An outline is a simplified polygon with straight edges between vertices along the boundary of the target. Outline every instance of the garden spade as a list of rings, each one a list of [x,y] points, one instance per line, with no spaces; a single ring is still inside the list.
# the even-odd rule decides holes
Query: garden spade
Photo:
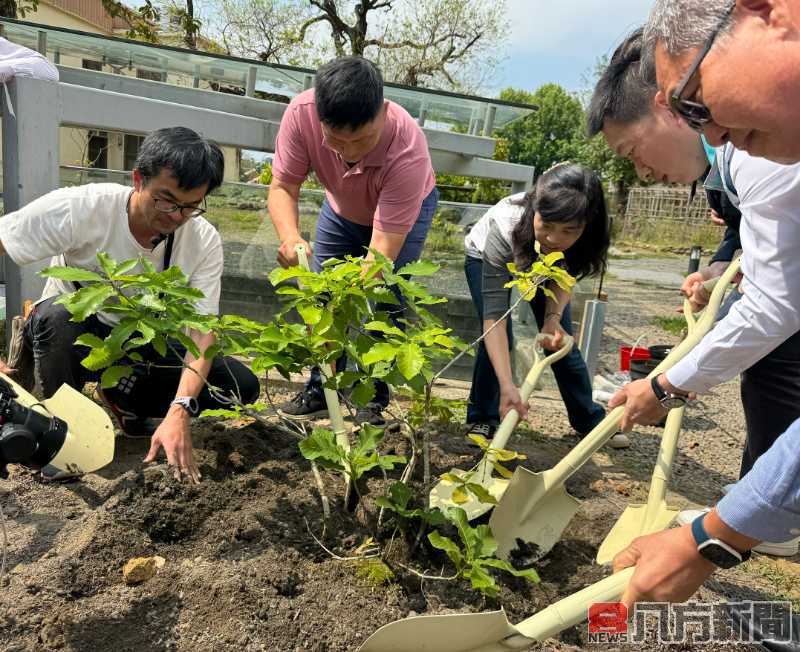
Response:
[[[500,499],[508,486],[509,480],[493,474],[496,457],[492,451],[504,449],[519,420],[519,413],[513,409],[507,413],[492,440],[488,451],[477,466],[468,471],[453,468],[449,473],[463,478],[468,474],[473,473],[469,480],[470,484],[479,485],[496,500]],[[430,507],[444,510],[450,507],[459,507],[466,512],[468,520],[475,519],[492,509],[493,503],[480,500],[474,492],[467,492],[467,502],[459,503],[453,500],[453,492],[460,486],[442,479],[430,492]],[[545,369],[568,354],[574,345],[574,339],[565,334],[561,348],[544,357],[542,343],[550,336],[538,335],[534,347],[534,362],[520,390],[521,400],[526,403]]]
[[[677,447],[685,406],[669,411],[650,485],[647,503],[643,505],[631,505],[627,507],[598,550],[597,562],[601,564],[610,563],[616,554],[624,549],[637,537],[666,529],[678,515],[679,509],[668,507],[666,503],[666,492]],[[692,312],[689,303],[684,301],[684,312],[687,322],[687,332],[691,334],[697,327],[698,319]],[[704,310],[716,317],[717,310],[714,305],[710,305]],[[705,284],[707,289],[711,289],[716,278]]]
[[[637,537],[666,529],[678,515],[679,510],[667,506],[666,499],[667,486],[677,447],[677,443],[685,408],[681,407],[670,411],[667,418],[659,450],[658,457],[651,480],[647,503],[643,505],[629,505],[620,517],[599,548],[596,561],[601,564],[610,563],[616,554],[628,546]]]
[[[67,431],[62,442],[48,440],[57,452],[42,469],[43,476],[49,478],[59,478],[76,476],[96,471],[110,463],[113,459],[115,446],[115,437],[114,428],[110,418],[103,408],[86,396],[67,385],[62,385],[52,397],[44,401],[40,401],[5,374],[0,373],[0,378],[7,383],[16,395],[13,399],[21,405],[45,416],[56,416],[67,423]]]
[[[587,619],[589,607],[596,603],[617,602],[622,595],[634,571],[633,567],[628,568],[553,604],[516,625],[510,624],[503,610],[473,614],[459,614],[413,617],[391,623],[374,632],[361,647],[359,652],[507,652],[511,650],[527,650],[532,645],[552,637],[562,631]]]
[[[565,482],[589,460],[616,432],[624,412],[624,406],[619,406],[611,412],[553,468],[538,474],[518,466],[500,502],[493,510],[489,525],[498,543],[497,557],[521,563],[530,563],[544,556],[555,545],[581,504],[565,490]],[[709,305],[687,336],[650,374],[650,378],[669,369],[695,346],[711,328],[724,293],[740,267],[737,260],[729,266],[712,293]]]

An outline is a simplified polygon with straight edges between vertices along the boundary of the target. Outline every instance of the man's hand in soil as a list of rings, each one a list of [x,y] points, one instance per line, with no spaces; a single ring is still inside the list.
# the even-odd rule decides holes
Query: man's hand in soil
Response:
[[[176,479],[180,481],[187,480],[195,484],[200,483],[201,475],[194,459],[190,428],[191,418],[184,408],[179,405],[172,405],[163,421],[152,437],[150,450],[143,462],[147,463],[155,461],[159,451],[163,447],[168,463],[174,470]]]
[[[645,425],[656,423],[666,416],[668,410],[661,405],[653,390],[649,379],[642,379],[631,382],[615,393],[608,404],[610,410],[622,405],[626,407],[620,426],[623,432],[629,432],[634,424]]]

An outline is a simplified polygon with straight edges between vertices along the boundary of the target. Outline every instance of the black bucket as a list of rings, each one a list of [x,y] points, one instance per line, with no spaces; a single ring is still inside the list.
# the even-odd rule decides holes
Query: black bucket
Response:
[[[664,360],[674,347],[673,345],[655,345],[648,348],[652,359],[659,361]]]
[[[645,378],[652,372],[661,361],[660,359],[655,359],[651,358],[646,360],[632,360],[630,366],[630,372],[631,380],[637,380]]]

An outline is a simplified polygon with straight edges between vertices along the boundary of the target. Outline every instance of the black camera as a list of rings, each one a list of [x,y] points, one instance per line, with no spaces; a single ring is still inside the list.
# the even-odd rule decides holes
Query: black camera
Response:
[[[58,417],[44,415],[20,404],[16,399],[18,395],[9,382],[0,376],[0,432],[0,477],[7,477],[6,464],[17,463],[33,468],[42,468],[54,458],[63,445],[67,435],[68,427],[66,422]]]

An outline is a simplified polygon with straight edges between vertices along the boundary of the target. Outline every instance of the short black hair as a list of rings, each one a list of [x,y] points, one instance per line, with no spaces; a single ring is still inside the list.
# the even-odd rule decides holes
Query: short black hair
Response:
[[[320,121],[335,129],[348,127],[352,130],[356,130],[375,119],[383,106],[384,99],[382,74],[376,65],[361,57],[349,56],[335,59],[318,69],[315,79],[315,100],[317,113]]]
[[[512,233],[512,244],[517,268],[529,270],[536,257],[534,245],[534,221],[537,210],[544,222],[575,222],[585,225],[583,233],[573,245],[564,252],[567,270],[579,279],[588,276],[603,274],[606,270],[611,228],[601,181],[596,172],[582,165],[570,163],[562,163],[554,166],[540,176],[534,188],[522,198],[512,202],[525,208],[522,216]]]
[[[643,28],[639,28],[629,35],[615,51],[595,88],[587,113],[587,130],[589,137],[594,137],[603,130],[606,120],[612,120],[626,125],[631,124],[650,114],[652,110],[652,102],[658,90],[656,82],[655,70],[650,70],[648,65],[642,66],[643,54]]]
[[[184,127],[170,127],[151,132],[144,140],[139,149],[134,168],[139,170],[145,180],[158,176],[163,169],[168,169],[178,182],[178,186],[184,190],[192,190],[207,184],[207,193],[212,192],[222,184],[224,177],[224,157],[218,145],[202,137],[191,129]]]

